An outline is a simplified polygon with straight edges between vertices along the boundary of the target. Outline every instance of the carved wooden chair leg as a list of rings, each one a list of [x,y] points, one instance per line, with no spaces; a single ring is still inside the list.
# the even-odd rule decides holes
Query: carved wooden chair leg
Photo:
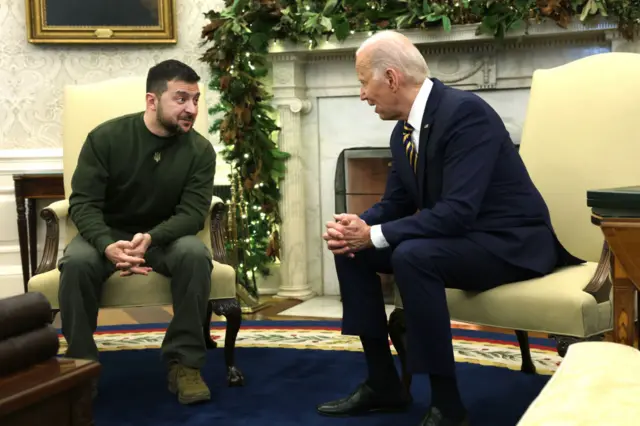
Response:
[[[211,321],[213,313],[213,301],[209,300],[207,304],[207,310],[205,318],[205,321],[203,325],[203,335],[205,343],[207,349],[213,349],[217,348],[217,344],[211,336]]]
[[[410,391],[412,379],[412,375],[409,373],[406,349],[406,330],[404,313],[403,309],[397,308],[390,315],[388,327],[391,340],[395,348],[401,363],[401,379],[409,395]]]
[[[227,378],[229,386],[243,386],[244,382],[244,377],[241,371],[235,365],[235,346],[237,337],[242,321],[241,308],[239,302],[235,299],[214,300],[213,309],[216,315],[224,315],[227,319],[227,324],[225,336],[224,355],[227,368]]]
[[[550,333],[549,338],[556,340],[556,348],[559,356],[564,358],[568,350],[569,346],[573,344],[578,342],[593,341],[601,341],[605,340],[605,334],[600,334],[596,335],[586,338],[581,338],[569,336],[557,335],[551,335]]]
[[[531,357],[529,341],[528,332],[520,330],[515,330],[515,331],[520,348],[522,361],[521,367],[521,371],[527,374],[536,374],[536,369]]]

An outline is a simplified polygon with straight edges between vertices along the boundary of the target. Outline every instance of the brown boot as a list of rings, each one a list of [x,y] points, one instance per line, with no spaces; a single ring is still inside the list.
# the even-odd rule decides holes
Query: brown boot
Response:
[[[210,391],[206,384],[201,377],[200,370],[185,366],[178,363],[171,363],[169,367],[168,380],[168,387],[170,392],[178,395],[178,401],[182,404],[192,404],[198,402],[210,400]]]

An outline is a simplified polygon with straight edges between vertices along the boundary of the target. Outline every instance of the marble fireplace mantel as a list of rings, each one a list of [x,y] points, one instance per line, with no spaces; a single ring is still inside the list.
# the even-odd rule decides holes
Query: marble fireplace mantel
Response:
[[[279,147],[291,154],[286,177],[281,187],[282,194],[281,259],[279,296],[306,299],[318,294],[339,294],[332,256],[326,249],[321,237],[326,221],[331,220],[334,209],[332,181],[337,157],[335,146],[328,150],[326,144],[339,144],[343,148],[351,147],[349,143],[382,146],[387,145],[391,122],[381,122],[371,111],[364,111],[359,100],[359,87],[354,68],[354,53],[368,35],[356,33],[344,42],[322,41],[312,51],[307,44],[275,43],[270,46],[272,104],[278,109],[281,129]],[[526,36],[523,32],[510,34],[501,44],[489,36],[475,36],[477,25],[454,26],[450,32],[439,29],[403,31],[424,53],[432,75],[450,86],[482,93],[510,93],[516,90],[527,93],[535,69],[555,67],[589,55],[612,51],[631,51],[640,53],[640,43],[626,41],[618,34],[615,22],[601,21],[587,26],[575,21],[565,30],[552,22],[531,25]],[[354,122],[360,126],[353,137],[347,135]],[[342,111],[335,105],[346,105]],[[518,137],[516,124],[513,136]]]

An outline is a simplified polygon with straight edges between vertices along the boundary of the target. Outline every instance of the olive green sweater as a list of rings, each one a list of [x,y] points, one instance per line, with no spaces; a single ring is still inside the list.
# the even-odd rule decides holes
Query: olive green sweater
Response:
[[[130,233],[147,232],[151,235],[153,245],[165,245],[182,236],[194,235],[202,229],[211,204],[216,160],[216,154],[208,140],[193,129],[186,134],[163,138],[152,134],[144,124],[143,113],[134,113],[105,122],[89,133],[79,155],[77,166],[71,181],[70,216],[82,237],[103,253],[106,247],[116,241],[111,229]]]

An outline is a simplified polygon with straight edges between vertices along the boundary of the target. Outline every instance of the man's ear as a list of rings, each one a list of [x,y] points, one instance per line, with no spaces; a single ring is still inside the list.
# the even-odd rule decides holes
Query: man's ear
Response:
[[[394,93],[398,90],[399,86],[399,77],[397,73],[394,69],[389,68],[385,72],[385,79],[389,87]]]
[[[145,101],[147,109],[154,111],[158,110],[157,109],[157,104],[158,99],[156,95],[152,93],[148,93],[147,92]]]

